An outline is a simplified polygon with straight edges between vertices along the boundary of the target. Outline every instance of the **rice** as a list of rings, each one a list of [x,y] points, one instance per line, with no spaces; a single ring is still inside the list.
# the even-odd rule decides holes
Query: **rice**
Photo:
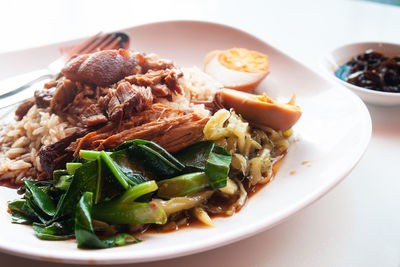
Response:
[[[179,81],[180,85],[184,88],[185,97],[189,100],[195,100],[212,101],[215,94],[219,89],[223,88],[222,84],[221,84],[195,66],[190,68],[182,68],[183,76]]]
[[[10,124],[1,126],[0,131],[0,181],[9,185],[18,185],[22,184],[22,178],[32,179],[37,177],[42,170],[38,156],[38,152],[42,146],[51,144],[73,133],[77,128],[72,126],[67,122],[63,121],[60,117],[55,114],[50,113],[49,109],[38,109],[35,104],[23,118],[21,121],[16,121]]]
[[[195,102],[211,102],[213,99],[216,92],[223,87],[220,83],[216,81],[207,74],[202,71],[196,67],[189,68],[183,68],[181,69],[184,75],[178,80],[179,84],[183,89],[183,94],[174,94],[172,97],[172,102],[164,98],[159,98],[155,101],[176,109],[190,109],[202,116],[211,116],[210,112],[206,109],[205,110],[204,104],[199,104]]]

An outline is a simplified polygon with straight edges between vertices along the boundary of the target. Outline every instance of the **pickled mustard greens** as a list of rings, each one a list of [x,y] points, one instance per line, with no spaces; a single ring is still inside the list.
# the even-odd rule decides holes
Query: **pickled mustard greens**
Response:
[[[72,162],[66,164],[66,169],[53,171],[53,181],[33,181],[25,180],[25,193],[23,198],[11,202],[7,205],[11,213],[13,223],[33,225],[33,230],[38,238],[48,240],[60,240],[76,238],[78,248],[94,249],[114,247],[140,242],[140,240],[129,234],[123,233],[126,225],[157,224],[163,224],[167,222],[170,211],[166,212],[162,204],[167,200],[186,196],[196,193],[206,192],[226,186],[231,159],[231,155],[223,148],[215,145],[213,141],[203,141],[195,144],[176,154],[172,155],[156,143],[139,139],[135,139],[124,143],[118,147],[109,151],[95,151],[81,150],[79,157]],[[95,222],[111,225],[117,229],[121,229],[119,233],[108,238],[99,238],[104,235],[93,226]]]

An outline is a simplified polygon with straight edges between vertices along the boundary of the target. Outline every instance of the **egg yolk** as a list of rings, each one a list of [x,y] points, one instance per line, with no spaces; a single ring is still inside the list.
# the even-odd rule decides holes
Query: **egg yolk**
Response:
[[[266,55],[250,50],[242,48],[233,48],[223,52],[218,55],[218,61],[227,68],[233,70],[244,72],[252,73],[256,73],[263,72],[268,70],[268,58]]]
[[[256,98],[261,101],[264,102],[271,103],[273,104],[274,102],[267,94],[263,93],[263,95],[257,95]]]

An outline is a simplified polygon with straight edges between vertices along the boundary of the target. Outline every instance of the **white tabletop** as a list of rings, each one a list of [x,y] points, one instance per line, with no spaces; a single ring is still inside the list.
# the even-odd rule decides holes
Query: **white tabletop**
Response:
[[[201,1],[90,1],[65,1],[5,1],[0,3],[1,52],[41,45],[90,35],[99,31],[108,31],[154,21],[181,19],[208,20],[231,25],[247,31],[275,46],[314,69],[319,69],[319,59],[331,49],[342,44],[359,41],[382,41],[400,43],[400,7],[360,1],[226,1],[205,0]],[[279,225],[258,235],[236,243],[207,252],[165,261],[143,264],[139,266],[316,266],[400,266],[400,107],[387,108],[368,105],[373,124],[372,138],[366,153],[350,175],[340,184],[324,197]],[[53,266],[57,264],[25,259],[0,253],[0,266]]]

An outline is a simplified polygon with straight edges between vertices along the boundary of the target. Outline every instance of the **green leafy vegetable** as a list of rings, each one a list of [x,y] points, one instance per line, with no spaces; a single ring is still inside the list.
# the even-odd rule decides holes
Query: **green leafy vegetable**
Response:
[[[98,170],[98,165],[97,161],[93,161],[84,163],[81,167],[77,169],[75,173],[71,183],[65,195],[63,195],[58,203],[55,214],[54,219],[67,215],[73,215],[76,208],[76,206],[84,192],[95,192],[97,187],[98,179],[98,175],[97,168]]]
[[[162,224],[166,223],[167,219],[165,212],[161,207],[156,204],[152,202],[146,203],[136,202],[130,203],[126,203],[120,202],[113,200],[114,201],[103,202],[96,205],[93,209],[93,218],[111,224],[150,224],[148,223]]]
[[[186,167],[190,171],[201,171],[205,169],[206,163],[208,159],[210,154],[213,150],[215,145],[213,141],[202,141],[192,145],[175,155],[177,159],[181,161]]]
[[[154,142],[138,139],[127,141],[109,152],[103,151],[99,152],[95,151],[81,150],[79,155],[88,160],[93,160],[100,156],[106,163],[115,176],[123,185],[126,190],[128,188],[127,184],[134,185],[146,181],[145,176],[160,179],[170,178],[181,174],[185,166],[177,159],[160,146]],[[134,169],[130,167],[134,165]]]
[[[86,248],[90,249],[103,248],[107,248],[115,246],[120,246],[140,242],[137,238],[127,234],[119,234],[113,237],[104,239],[100,239],[95,235],[92,223],[91,214],[93,193],[87,191],[81,198],[78,204],[76,209],[75,222],[75,236],[78,244],[78,248]]]
[[[157,183],[159,187],[157,195],[162,198],[169,198],[186,196],[186,195],[198,192],[209,187],[210,187],[210,180],[206,173],[202,172],[198,172],[192,173],[182,175],[174,178],[162,180]]]
[[[142,172],[137,169],[139,169],[143,168],[138,164],[129,159],[128,151],[124,150],[120,150],[122,151],[117,151],[110,154],[110,156],[114,161],[126,178],[128,183],[133,186],[147,181],[148,180],[144,177]]]
[[[25,199],[18,199],[20,200],[15,200],[11,202],[8,204],[8,208],[10,209],[12,217],[12,223],[25,224],[31,224],[36,221],[40,221],[37,217],[35,213],[28,207],[27,202]]]
[[[116,163],[111,157],[111,156],[104,151],[101,151],[100,153],[100,157],[106,164],[110,170],[121,185],[126,189],[128,189],[130,186],[128,182],[128,177],[124,174]]]
[[[166,224],[167,216],[163,208],[151,200],[154,195],[163,198],[181,197],[207,189],[222,187],[226,185],[231,156],[225,149],[214,145],[213,141],[206,141],[200,142],[173,156],[156,143],[138,139],[124,143],[111,151],[94,151],[80,150],[80,158],[66,164],[66,170],[57,170],[53,172],[53,181],[25,181],[25,194],[23,199],[13,201],[8,204],[11,214],[13,223],[32,224],[36,236],[41,239],[52,240],[63,240],[75,236],[79,248],[105,248],[135,243],[141,241],[130,235],[121,234],[108,238],[101,239],[96,235],[92,222],[92,218],[100,223],[112,225],[113,229],[125,229],[123,225],[132,224]]]
[[[210,179],[212,188],[221,188],[226,186],[230,163],[231,163],[231,157],[230,153],[223,148],[219,146],[215,146],[213,141],[203,141],[192,145],[183,151],[175,155],[178,159],[186,165],[189,170],[196,171],[202,171],[206,173]]]
[[[56,188],[61,190],[66,191],[69,187],[72,181],[73,175],[63,175],[59,177],[57,183],[55,185]]]
[[[154,181],[149,181],[137,185],[133,187],[128,190],[120,197],[118,201],[126,203],[132,202],[141,197],[142,196],[157,190],[158,188],[157,183]]]
[[[110,169],[113,174],[117,174],[116,178],[120,181],[122,181],[121,185],[126,189],[128,185],[135,185],[146,181],[146,178],[132,168],[130,168],[132,164],[126,164],[127,162],[129,163],[128,155],[126,150],[121,150],[114,152],[99,151],[95,151],[81,150],[80,155],[84,158],[88,160],[95,160],[100,157],[101,157],[106,164]],[[102,157],[101,154],[103,153],[105,154]]]
[[[32,195],[32,198],[37,206],[45,213],[50,216],[53,216],[55,213],[55,207],[53,202],[51,198],[44,192],[30,181],[29,180],[25,180],[25,184],[30,191]]]
[[[100,155],[100,151],[83,150],[80,150],[79,154],[81,158],[82,158],[89,161],[94,160],[96,160]],[[111,152],[105,152],[106,154],[110,155],[113,153]]]
[[[102,193],[101,190],[102,181],[103,173],[102,162],[100,157],[98,157],[97,160],[97,179],[95,191],[95,198],[94,203],[96,204],[100,200],[101,194]]]
[[[80,168],[82,165],[82,163],[76,162],[71,162],[66,164],[66,168],[69,174],[73,175],[75,173],[76,169]]]
[[[101,202],[93,207],[93,217],[98,220],[106,222],[110,224],[145,224],[149,223],[164,224],[167,219],[166,215],[163,209],[152,202],[149,203],[133,202],[138,198],[146,194],[157,190],[157,185],[154,181],[150,181],[135,186],[128,190],[121,196],[108,201]]]
[[[68,239],[74,237],[73,230],[74,232],[74,219],[70,218],[63,221],[57,222],[53,222],[53,223],[49,225],[34,223],[33,225],[33,229],[35,233],[36,236],[41,239],[48,240],[61,240]]]
[[[181,170],[186,166],[183,164],[159,145],[153,141],[149,141],[140,139],[136,139],[132,141],[137,144],[138,144],[139,147],[144,148],[149,151],[155,152],[159,154],[156,155],[159,156],[163,161],[165,158],[167,164],[174,168],[178,170]]]
[[[58,180],[59,182],[60,177],[65,175],[69,175],[68,171],[66,170],[60,170],[62,169],[53,171],[53,183],[56,184],[57,184]]]
[[[226,186],[230,163],[231,163],[231,154],[221,147],[216,146],[214,149],[215,152],[210,153],[209,157],[204,170],[209,177],[211,181],[211,186],[214,188],[221,188]]]
[[[153,142],[139,139],[132,140],[131,147],[126,148],[130,159],[141,163],[146,171],[153,174],[154,178],[159,179],[164,179],[173,177],[182,173],[183,168],[186,167],[182,163],[161,147],[157,144]]]
[[[11,212],[12,220],[11,222],[13,223],[22,224],[32,224],[33,222],[34,221],[30,218],[22,214],[15,212]]]
[[[52,218],[48,215],[41,210],[40,207],[38,207],[33,198],[31,192],[27,190],[25,193],[26,205],[29,210],[35,215],[35,219],[43,223],[45,223]]]
[[[27,217],[34,219],[36,216],[34,212],[27,206],[27,202],[26,199],[20,199],[12,201],[8,205],[8,207],[12,213],[13,212],[19,213]]]

